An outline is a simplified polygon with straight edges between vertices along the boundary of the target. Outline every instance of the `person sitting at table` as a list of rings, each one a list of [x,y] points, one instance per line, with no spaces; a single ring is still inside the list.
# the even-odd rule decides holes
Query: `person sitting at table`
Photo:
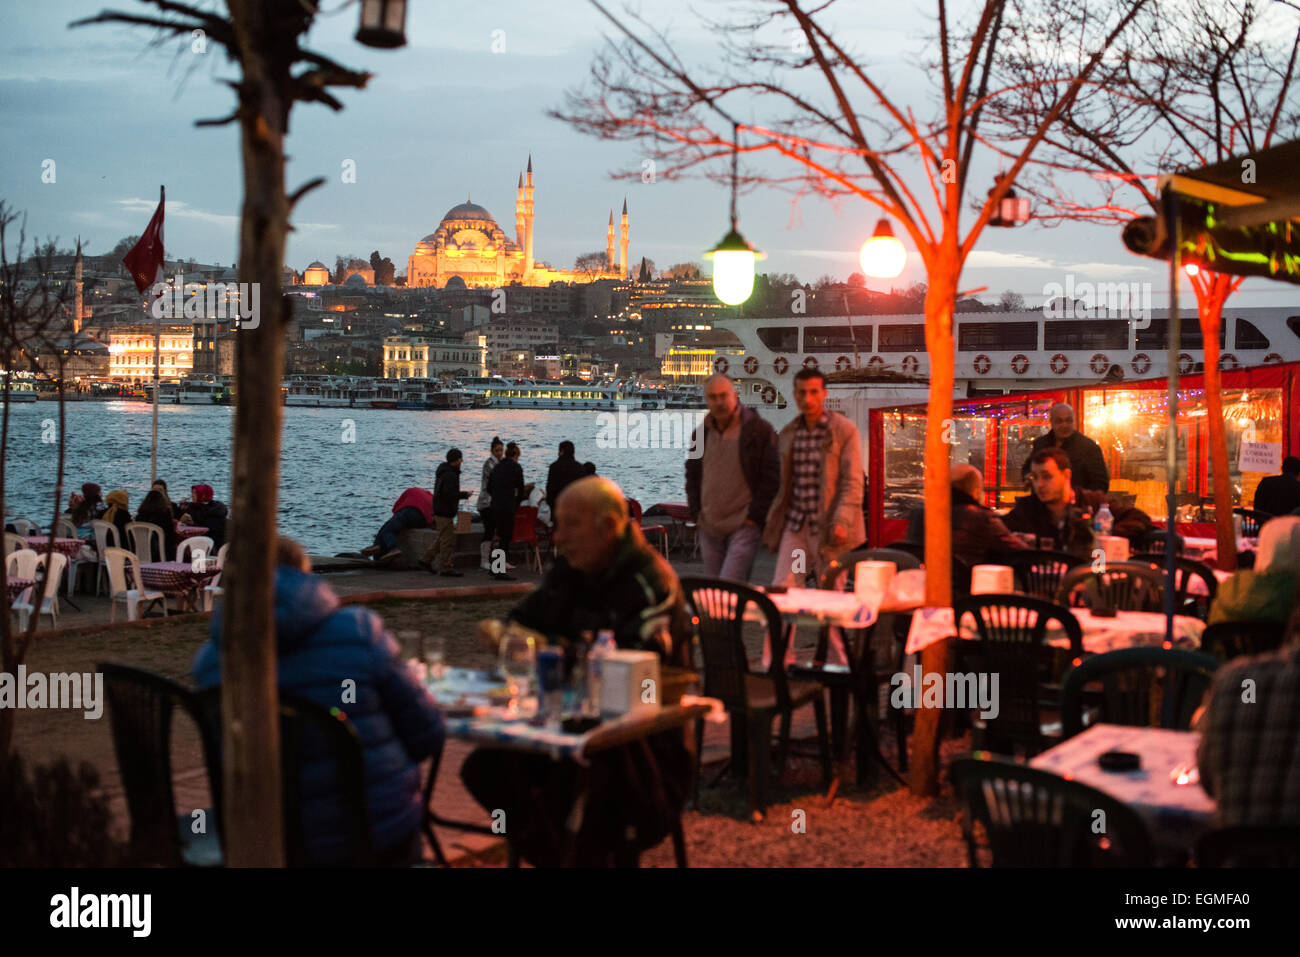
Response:
[[[192,486],[192,495],[189,501],[182,503],[181,524],[195,525],[207,528],[206,535],[212,539],[214,552],[226,542],[226,527],[228,512],[226,504],[214,499],[214,489],[208,484],[197,484]]]
[[[683,594],[675,572],[629,519],[626,500],[618,486],[606,479],[588,476],[570,484],[556,502],[555,543],[561,553],[539,586],[509,613],[510,619],[561,646],[574,649],[585,633],[610,629],[619,648],[654,650],[667,662],[687,662],[690,634]],[[645,741],[649,751],[637,744],[611,749],[593,758],[592,776],[603,788],[588,801],[583,826],[577,837],[576,864],[601,864],[612,851],[634,853],[657,844],[667,834],[665,814],[680,810],[689,791],[692,762],[679,729],[654,735]],[[577,772],[573,762],[491,748],[478,748],[466,759],[460,774],[469,792],[487,809],[504,809],[510,838],[523,855],[539,866],[560,863]],[[500,634],[499,623],[485,621],[480,629],[485,641],[493,645]],[[659,804],[656,793],[662,793],[670,806]]]
[[[182,516],[182,511],[178,505],[172,502],[170,498],[166,481],[162,479],[155,479],[151,485],[151,490],[156,490],[160,492],[166,502],[168,507],[172,510],[174,518],[178,520]]]
[[[1118,498],[1096,491],[1074,487],[1069,459],[1061,449],[1045,448],[1032,455],[1029,461],[1032,494],[1017,498],[1014,506],[1004,519],[1009,531],[1031,534],[1048,543],[1043,546],[1091,559],[1095,544],[1093,526],[1095,513],[1104,502],[1112,513],[1112,535],[1126,537],[1133,545],[1145,540],[1153,526],[1149,517],[1140,510],[1121,503]]]
[[[105,509],[100,486],[94,483],[84,483],[80,493],[72,493],[69,498],[68,509],[64,515],[77,529],[77,535],[84,540],[93,542],[93,530],[92,521],[101,517]]]
[[[301,546],[281,536],[276,543],[275,618],[279,688],[326,707],[344,710],[359,736],[364,756],[366,803],[373,852],[381,866],[407,866],[421,859],[423,804],[419,763],[441,748],[445,732],[441,712],[405,664],[401,649],[377,614],[360,606],[345,606],[321,577],[310,573],[310,564]],[[343,810],[330,747],[324,743],[308,749],[300,770],[302,818],[310,863],[320,866],[338,865],[346,849],[346,835],[338,830]],[[191,670],[199,690],[218,686],[222,679],[222,608],[219,604],[212,618],[209,640],[199,650]]]
[[[1258,484],[1254,499],[1254,508],[1273,516],[1290,515],[1300,510],[1300,456],[1287,456],[1282,462],[1280,475],[1265,476]]]
[[[178,543],[178,538],[172,513],[161,493],[152,489],[145,497],[135,517],[135,521],[154,524],[161,528],[163,534],[162,555],[159,554],[159,544],[156,537],[152,537],[152,562],[174,561]]]
[[[116,528],[118,547],[125,548],[129,547],[126,532],[126,525],[132,520],[129,508],[129,496],[126,489],[116,489],[109,492],[105,499],[109,506],[102,519]]]
[[[983,478],[979,470],[969,464],[956,464],[950,468],[952,540],[952,554],[970,566],[1001,561],[1011,551],[1027,549],[1026,545],[1012,533],[994,511],[983,504]],[[925,528],[924,509],[915,509],[911,515],[907,538],[909,542],[924,542]]]
[[[1278,516],[1261,526],[1253,569],[1241,569],[1219,584],[1208,618],[1209,625],[1225,621],[1254,620],[1287,621],[1300,598],[1300,516]]]

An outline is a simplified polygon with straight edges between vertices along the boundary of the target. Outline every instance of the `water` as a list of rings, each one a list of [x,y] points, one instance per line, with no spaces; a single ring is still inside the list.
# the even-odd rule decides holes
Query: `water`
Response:
[[[573,440],[579,461],[593,461],[600,475],[610,478],[646,507],[660,501],[684,501],[684,450],[599,448],[596,440],[603,430],[595,412],[548,410],[485,409],[451,412],[284,407],[279,508],[280,529],[319,556],[357,550],[370,543],[402,491],[409,487],[433,488],[435,470],[453,445],[463,451],[462,488],[476,490],[492,436],[519,443],[525,480],[544,487],[548,465],[555,460],[559,441]],[[142,402],[67,402],[63,507],[69,494],[88,481],[101,485],[104,494],[115,488],[127,489],[133,513],[150,487],[151,406]],[[164,405],[159,410],[158,475],[167,482],[173,502],[188,498],[191,484],[212,484],[218,499],[230,504],[232,407]],[[5,495],[9,512],[47,525],[51,518],[58,445],[55,441],[56,402],[11,405]]]

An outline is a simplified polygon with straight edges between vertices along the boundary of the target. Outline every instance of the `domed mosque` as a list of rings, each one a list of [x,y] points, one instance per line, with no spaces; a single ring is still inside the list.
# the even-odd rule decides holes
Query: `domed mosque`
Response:
[[[520,173],[517,189],[515,236],[513,242],[485,208],[468,199],[447,211],[436,230],[419,241],[408,261],[407,287],[455,287],[457,278],[467,288],[498,288],[513,282],[543,286],[556,281],[586,281],[591,277],[568,270],[558,270],[533,259],[534,190],[532,162],[529,156],[526,174]],[[628,218],[625,200],[623,207],[619,253],[615,259],[614,217],[611,209],[607,231],[606,268],[599,278],[625,278],[627,274]]]

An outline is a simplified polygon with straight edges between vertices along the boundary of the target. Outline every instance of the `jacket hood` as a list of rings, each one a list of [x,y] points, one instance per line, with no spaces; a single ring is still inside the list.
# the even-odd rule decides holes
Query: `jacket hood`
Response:
[[[435,478],[440,478],[449,471],[454,471],[459,472],[459,465],[444,461],[437,468],[435,472]]]
[[[342,606],[338,597],[328,585],[318,576],[285,566],[276,569],[275,594],[275,614],[277,642],[281,648],[289,648],[299,644],[315,631]]]

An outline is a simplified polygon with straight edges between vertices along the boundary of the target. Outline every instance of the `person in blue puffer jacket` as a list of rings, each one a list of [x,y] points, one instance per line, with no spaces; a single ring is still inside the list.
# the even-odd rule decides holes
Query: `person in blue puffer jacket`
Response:
[[[421,858],[422,800],[419,763],[441,746],[445,730],[439,709],[404,664],[399,647],[376,614],[361,607],[342,607],[336,594],[320,577],[310,574],[310,564],[301,547],[287,538],[278,541],[275,602],[280,689],[346,712],[363,744],[372,848],[379,862],[403,866]],[[342,814],[339,797],[333,793],[334,764],[324,753],[307,759],[302,769],[301,794],[308,854],[313,864],[339,863],[346,850],[346,837],[337,826]],[[200,691],[221,682],[221,608],[213,614],[209,639],[194,658],[193,674]],[[344,680],[355,680],[355,702],[349,689],[345,702]]]

